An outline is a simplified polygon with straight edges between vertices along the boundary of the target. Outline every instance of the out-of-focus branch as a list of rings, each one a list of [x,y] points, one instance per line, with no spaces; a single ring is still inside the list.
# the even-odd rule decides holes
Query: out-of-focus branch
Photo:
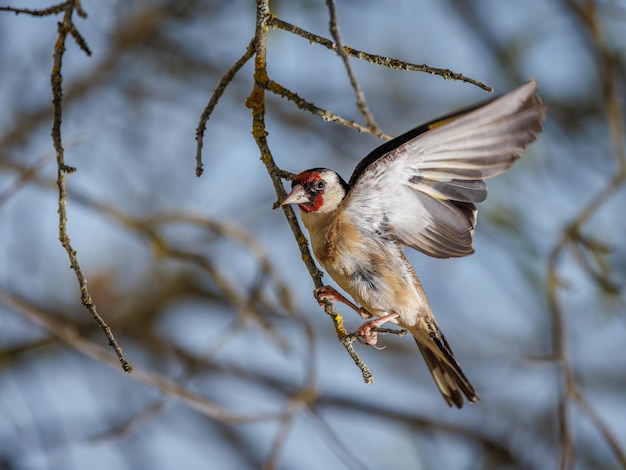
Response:
[[[267,316],[282,309],[301,322],[309,337],[311,326],[294,307],[291,291],[277,272],[265,249],[254,236],[237,225],[186,212],[164,212],[148,217],[132,214],[105,202],[98,201],[77,190],[68,190],[68,199],[111,219],[112,221],[146,239],[153,248],[157,257],[174,259],[189,265],[195,265],[214,283],[225,302],[237,309],[239,313],[239,323],[243,324],[245,318],[252,316],[274,342],[282,348],[286,348],[284,339],[278,335]],[[259,262],[259,271],[255,285],[247,292],[241,292],[241,286],[231,281],[208,256],[178,245],[166,236],[168,228],[175,225],[193,226],[204,229],[209,233],[235,242],[248,251]],[[46,188],[54,187],[54,181],[40,177],[30,168],[24,168],[17,164],[4,163],[4,166],[23,175],[18,181],[29,181]],[[270,284],[275,291],[279,306],[269,301],[262,288]],[[225,335],[221,338],[226,341],[229,335]]]
[[[113,46],[94,70],[89,74],[71,83],[68,89],[64,90],[61,73],[63,56],[65,52],[65,39],[69,33],[86,53],[90,52],[89,48],[72,21],[71,11],[75,11],[80,17],[87,17],[78,0],[71,0],[43,10],[23,10],[19,12],[38,16],[65,13],[63,21],[60,25],[57,40],[55,44],[53,69],[51,75],[51,85],[53,92],[53,137],[58,168],[59,210],[59,230],[65,232],[66,241],[70,242],[67,234],[65,208],[66,202],[65,191],[65,173],[74,169],[64,164],[64,146],[61,140],[62,108],[106,83],[106,79],[119,63],[125,52],[143,43],[160,28],[160,22],[166,20],[165,12],[167,5],[143,9],[120,24],[112,33]],[[36,128],[50,120],[50,105],[46,104],[18,115],[11,121],[11,125],[4,134],[0,136],[0,147],[6,150],[24,142],[25,136],[32,135]],[[81,289],[81,297],[98,324],[104,331],[110,342],[116,347],[124,368],[128,371],[132,368],[125,360],[109,328],[99,315],[89,296],[81,271],[77,275]],[[18,169],[23,176],[13,185],[2,193],[3,201],[13,194],[40,169],[36,163],[30,170]],[[69,243],[66,247],[73,269],[77,265],[76,253]],[[10,7],[5,7],[4,11],[12,11]]]
[[[110,217],[118,223],[148,239],[160,256],[167,256],[201,268],[216,285],[229,303],[243,313],[253,310],[253,306],[257,304],[268,310],[275,310],[259,291],[254,299],[242,294],[239,288],[231,282],[223,275],[209,258],[197,252],[176,246],[165,237],[163,233],[167,227],[176,224],[185,224],[204,228],[214,234],[237,242],[248,250],[258,259],[261,267],[261,276],[273,282],[276,287],[277,293],[283,308],[290,313],[294,312],[290,291],[276,272],[267,254],[261,245],[247,232],[234,225],[187,213],[162,213],[152,217],[144,218],[126,213],[118,208],[92,200],[85,195],[72,191],[71,197],[82,204]],[[270,328],[261,315],[256,315],[264,327]]]
[[[558,413],[561,438],[560,455],[560,469],[573,469],[575,462],[575,444],[568,410],[573,403],[583,412],[598,429],[610,447],[622,467],[626,468],[626,453],[606,424],[583,394],[577,383],[574,370],[568,355],[565,322],[565,312],[559,298],[562,285],[559,270],[561,260],[567,249],[571,249],[575,259],[583,271],[587,272],[590,278],[607,292],[619,293],[619,287],[607,279],[606,273],[601,273],[592,265],[587,256],[587,251],[593,259],[598,244],[590,240],[582,234],[584,227],[595,213],[619,190],[626,184],[626,151],[624,145],[624,116],[617,84],[624,84],[623,65],[607,46],[601,22],[594,1],[590,0],[581,3],[570,0],[564,0],[565,5],[580,21],[585,28],[597,59],[602,85],[606,118],[613,149],[613,156],[618,169],[603,188],[578,214],[562,231],[559,239],[551,251],[548,262],[548,298],[552,322],[552,336],[553,358],[561,366],[562,372],[563,391],[559,400]]]
[[[67,83],[63,89],[63,103],[65,110],[69,104],[79,100],[89,93],[93,93],[105,86],[113,73],[118,72],[120,66],[131,51],[152,41],[157,33],[163,30],[162,26],[167,20],[167,2],[154,6],[141,8],[116,25],[111,32],[111,46],[101,60],[87,74]],[[0,135],[0,147],[5,151],[13,147],[24,144],[25,138],[34,134],[38,127],[47,124],[51,118],[49,102],[46,102],[37,107],[23,111],[12,118],[10,123],[3,123],[4,133]],[[62,12],[66,4],[62,4]]]
[[[0,193],[0,205],[4,204],[4,203],[16,194],[31,181],[36,179],[38,174],[44,167],[44,166],[55,158],[54,152],[50,152],[37,159],[32,165],[24,168],[17,165],[12,166],[19,174],[12,184]],[[82,138],[75,138],[64,144],[64,148],[69,148],[73,147],[83,140]]]
[[[173,400],[167,400],[163,398],[159,398],[151,403],[142,410],[132,416],[113,428],[93,435],[89,437],[89,442],[97,442],[115,438],[121,438],[133,434],[135,430],[150,422],[160,415],[166,407]]]
[[[418,416],[411,412],[395,411],[391,410],[382,403],[365,403],[325,394],[319,397],[310,411],[321,420],[324,412],[331,415],[337,410],[350,410],[354,412],[362,413],[370,417],[377,417],[402,423],[408,428],[419,429],[427,433],[439,432],[464,439],[500,456],[504,462],[512,464],[512,468],[531,468],[524,455],[518,455],[503,443],[482,430],[454,423],[448,423],[438,419],[432,419],[426,416]]]
[[[611,432],[581,392],[567,350],[567,331],[565,322],[568,315],[560,300],[563,285],[560,272],[562,259],[569,250],[582,270],[603,290],[611,295],[620,294],[620,289],[603,267],[593,265],[605,252],[605,247],[583,234],[583,229],[591,217],[599,211],[612,196],[626,184],[626,160],[624,148],[624,118],[618,89],[624,82],[624,65],[617,55],[607,47],[600,17],[595,0],[562,0],[565,9],[578,18],[587,34],[596,58],[603,90],[604,106],[617,169],[608,180],[604,188],[588,202],[576,216],[563,229],[548,258],[547,296],[552,325],[552,353],[550,358],[560,366],[562,373],[561,377],[562,391],[556,413],[558,418],[560,436],[559,465],[560,469],[572,469],[576,462],[576,448],[570,412],[571,405],[576,405],[598,429],[610,446],[621,465],[626,469],[626,458],[624,452]],[[501,70],[510,73],[515,81],[519,81],[516,55],[520,50],[519,44],[507,45],[495,37],[477,3],[458,0],[449,0],[460,19],[464,20],[480,41],[503,66]],[[519,37],[520,41],[536,40],[525,31],[525,35]],[[583,109],[581,115],[590,114]],[[571,117],[574,113],[570,112],[566,114]]]
[[[0,291],[0,303],[23,316],[40,327],[51,333],[73,349],[97,361],[108,365],[117,368],[119,363],[118,359],[106,350],[81,336],[73,326],[55,318],[47,312],[42,310],[14,295]],[[233,413],[221,407],[212,401],[185,388],[171,381],[160,375],[141,368],[133,368],[132,379],[148,385],[170,396],[179,400],[203,414],[217,420],[233,423],[250,423],[280,419],[281,415],[273,413],[262,413],[254,415],[246,415]]]

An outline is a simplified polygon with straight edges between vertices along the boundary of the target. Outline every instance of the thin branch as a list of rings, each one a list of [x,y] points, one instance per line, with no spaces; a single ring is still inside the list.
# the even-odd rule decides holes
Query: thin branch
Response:
[[[400,60],[368,53],[346,46],[344,48],[347,54],[353,57],[378,65],[398,70],[422,72],[440,76],[447,80],[457,80],[472,84],[488,92],[492,93],[494,89],[481,82],[450,70],[431,67],[424,64],[420,65],[410,63]],[[337,47],[332,41],[305,30],[271,15],[267,21],[267,25],[278,29],[282,29],[291,33],[302,37],[311,42],[316,43],[336,52]]]
[[[337,20],[336,9],[334,0],[325,0],[329,11],[329,30],[334,40],[337,52],[344,63],[347,73],[356,96],[357,107],[365,119],[368,127],[373,133],[381,132],[366,102],[364,94],[351,66],[348,54],[343,44],[339,33],[339,29]]]
[[[67,2],[62,23],[58,23],[58,36],[55,44],[53,56],[53,65],[51,73],[51,85],[53,100],[53,124],[51,133],[57,161],[57,184],[59,191],[58,205],[59,223],[59,239],[69,258],[71,268],[75,273],[81,292],[81,301],[84,306],[91,314],[108,339],[115,352],[125,372],[131,373],[134,369],[126,359],[110,328],[99,314],[87,288],[87,282],[83,274],[77,258],[77,253],[73,248],[67,232],[67,221],[66,204],[67,196],[65,174],[74,172],[76,169],[65,164],[61,133],[62,119],[62,104],[63,92],[61,71],[67,35],[75,28],[71,18],[75,8],[75,2]]]
[[[196,176],[200,177],[203,172],[202,153],[203,141],[207,123],[213,111],[224,92],[227,87],[234,78],[237,73],[243,66],[254,54],[254,40],[252,40],[247,47],[244,53],[229,69],[221,78],[201,116],[196,131],[197,150],[196,151]]]
[[[0,11],[6,11],[15,13],[17,15],[21,14],[25,14],[38,17],[48,16],[61,13],[66,11],[67,7],[72,4],[72,1],[68,1],[66,2],[43,9],[38,9],[18,8],[7,6],[0,6]]]
[[[255,43],[255,61],[254,84],[252,91],[246,101],[246,106],[252,110],[252,134],[261,153],[261,160],[265,165],[274,186],[279,201],[287,196],[282,183],[283,172],[276,166],[266,139],[267,133],[265,123],[265,89],[269,80],[266,67],[266,46],[268,21],[270,17],[269,8],[269,0],[257,0]],[[300,249],[302,258],[313,280],[315,288],[322,287],[322,273],[316,265],[311,255],[306,238],[301,230],[294,212],[290,206],[283,206],[282,208]],[[361,371],[365,383],[373,383],[374,379],[366,364],[359,357],[352,344],[353,340],[349,336],[343,324],[343,319],[331,302],[327,302],[324,308],[326,313],[332,318],[338,338],[350,356]]]
[[[263,83],[264,88],[269,91],[293,102],[298,108],[309,112],[320,117],[323,121],[330,122],[352,128],[360,132],[367,133],[385,140],[389,140],[393,137],[384,133],[378,128],[374,129],[369,128],[355,122],[341,117],[325,109],[318,107],[302,98],[294,92],[288,89],[276,82],[270,79],[267,83]]]
[[[87,56],[91,56],[92,52],[83,36],[80,33],[75,26],[73,22],[70,24],[70,28],[69,32],[81,50],[83,50]]]

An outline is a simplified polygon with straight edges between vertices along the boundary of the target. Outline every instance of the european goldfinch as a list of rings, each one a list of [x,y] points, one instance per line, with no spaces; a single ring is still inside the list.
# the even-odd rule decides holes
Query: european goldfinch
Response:
[[[422,285],[403,252],[405,245],[437,258],[462,257],[473,253],[472,243],[477,215],[475,204],[483,201],[487,194],[485,179],[499,175],[511,167],[525,148],[541,132],[546,110],[536,92],[538,84],[531,80],[510,93],[478,106],[446,116],[416,128],[378,147],[359,163],[347,183],[334,171],[317,167],[300,173],[293,178],[291,191],[281,205],[296,203],[308,232],[315,257],[336,283],[355,300],[358,306],[328,285],[315,291],[319,304],[327,300],[344,302],[365,318],[371,319],[358,330],[363,343],[376,346],[376,328],[386,322],[398,324],[413,335],[436,384],[448,405],[460,408],[464,405],[463,395],[473,404],[479,397],[463,372],[434,317]]]

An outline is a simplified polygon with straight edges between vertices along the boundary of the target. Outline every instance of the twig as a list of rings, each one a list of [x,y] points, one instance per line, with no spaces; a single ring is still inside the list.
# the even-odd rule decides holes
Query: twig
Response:
[[[423,64],[418,65],[395,59],[368,53],[346,46],[344,48],[347,54],[353,57],[378,65],[398,70],[422,72],[440,76],[447,80],[457,80],[472,84],[488,92],[492,93],[494,89],[481,82],[450,70],[432,67]],[[275,28],[282,29],[291,33],[302,37],[310,41],[321,45],[333,51],[337,51],[337,47],[332,41],[305,30],[271,15],[267,21],[267,25]]]
[[[206,125],[214,109],[225,90],[237,73],[243,66],[254,54],[254,41],[252,40],[247,47],[244,53],[229,69],[221,78],[201,116],[196,131],[197,150],[196,151],[196,176],[200,177],[203,173],[202,152],[204,133],[206,129]]]
[[[393,137],[384,133],[379,128],[373,129],[359,124],[354,121],[350,121],[322,108],[320,108],[302,98],[298,95],[280,84],[270,79],[267,83],[263,84],[264,88],[273,93],[292,101],[300,109],[305,110],[320,117],[324,121],[329,122],[333,122],[337,124],[352,128],[360,132],[367,133],[388,141]]]
[[[72,18],[75,7],[75,2],[66,2],[63,21],[58,24],[58,36],[54,47],[53,64],[51,75],[51,85],[53,100],[53,124],[51,133],[57,161],[57,184],[59,191],[58,205],[59,223],[59,239],[69,258],[71,268],[75,273],[81,292],[81,301],[84,306],[91,314],[108,339],[110,345],[114,350],[125,372],[131,373],[134,369],[126,359],[110,328],[99,314],[87,288],[87,282],[83,274],[77,258],[77,253],[73,248],[67,232],[67,221],[66,204],[67,196],[65,174],[74,172],[75,168],[66,165],[64,158],[64,152],[61,135],[62,115],[62,100],[63,94],[61,70],[67,35],[75,29]]]
[[[252,113],[252,134],[261,153],[261,160],[265,165],[273,184],[279,200],[285,199],[286,195],[282,181],[283,172],[276,166],[266,139],[267,133],[265,123],[265,89],[269,80],[266,67],[266,46],[268,21],[270,17],[269,8],[269,0],[257,0],[255,43],[255,62],[254,85],[245,105],[250,108]],[[291,228],[300,249],[302,258],[312,278],[316,288],[323,286],[322,279],[322,273],[315,264],[311,255],[306,238],[300,228],[292,208],[288,206],[283,206],[283,211]],[[361,371],[365,383],[373,383],[374,379],[366,364],[359,358],[343,325],[343,318],[334,307],[331,302],[327,302],[324,308],[326,313],[332,318],[339,339],[350,356]]]
[[[87,56],[91,56],[92,53],[85,39],[80,33],[75,26],[73,22],[70,25],[69,32],[76,42],[79,47],[85,52]]]
[[[39,17],[48,16],[64,12],[67,8],[72,2],[68,1],[66,2],[43,9],[39,9],[17,8],[8,6],[4,6],[0,7],[0,11],[6,11],[15,13],[16,15],[23,14],[27,14],[33,16]]]
[[[408,335],[408,331],[403,329],[384,328],[378,327],[376,328],[372,328],[371,332],[372,331],[382,334],[391,334],[399,336],[404,336]]]
[[[377,133],[381,132],[366,102],[363,91],[358,81],[350,64],[349,57],[344,47],[340,36],[334,0],[325,0],[329,11],[329,30],[334,40],[337,52],[344,63],[347,73],[356,96],[357,107],[365,119],[368,127],[373,133]]]

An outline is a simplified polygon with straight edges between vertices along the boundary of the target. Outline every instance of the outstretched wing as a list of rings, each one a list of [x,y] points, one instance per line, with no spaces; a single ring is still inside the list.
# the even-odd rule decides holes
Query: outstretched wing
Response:
[[[513,91],[482,105],[450,115],[414,129],[376,149],[360,162],[350,180],[350,190],[343,202],[345,212],[365,231],[389,237],[431,256],[442,258],[465,256],[473,253],[472,242],[476,216],[475,204],[483,201],[487,194],[484,179],[496,176],[510,168],[528,144],[535,140],[545,116],[545,107],[536,93],[538,84],[533,79]]]

